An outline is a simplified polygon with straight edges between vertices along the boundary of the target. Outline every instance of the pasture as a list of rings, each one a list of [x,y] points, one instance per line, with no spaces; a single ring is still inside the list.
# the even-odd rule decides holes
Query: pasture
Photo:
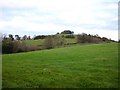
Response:
[[[74,45],[74,46],[58,48],[46,50],[28,52],[13,54],[3,54],[2,67],[3,65],[2,73],[3,77],[2,78],[2,84],[3,88],[117,88],[118,86],[118,44],[116,43],[107,43],[105,44],[100,44],[82,45],[84,46],[78,45]]]
[[[24,42],[29,45],[35,45],[36,46],[43,45],[44,41],[44,39],[40,39],[36,40],[25,40],[21,42]],[[76,38],[64,38],[65,44],[74,43],[76,42]]]

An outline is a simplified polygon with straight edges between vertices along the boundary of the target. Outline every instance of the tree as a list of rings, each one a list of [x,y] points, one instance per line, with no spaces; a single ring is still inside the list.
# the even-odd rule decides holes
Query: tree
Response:
[[[55,33],[58,34],[59,34],[59,32]]]
[[[74,32],[69,30],[64,30],[64,31],[60,33],[62,34],[74,34]]]
[[[82,34],[77,36],[77,43],[97,43],[102,42],[101,38],[97,35],[93,35],[95,36],[88,34],[88,35],[84,33],[82,33]]]
[[[6,39],[2,41],[2,53],[12,53],[13,51],[13,41],[10,39]]]
[[[14,40],[13,35],[11,34],[9,34],[9,38],[12,40]]]
[[[53,36],[53,40],[54,46],[59,46],[64,45],[65,41],[64,38],[63,38],[60,36]]]
[[[54,47],[53,38],[52,36],[49,36],[45,38],[44,44],[44,48],[49,49],[53,48]]]
[[[37,39],[44,39],[48,36],[42,35],[37,35],[39,36],[34,36],[34,40]]]
[[[15,35],[16,40],[20,40],[20,39],[19,35]]]
[[[103,42],[104,41],[108,41],[108,38],[104,37],[102,37]]]
[[[29,35],[27,39],[30,40],[31,38]]]
[[[23,38],[23,40],[27,40],[27,35],[24,35]]]
[[[120,42],[120,38],[118,42],[119,44]]]
[[[48,36],[47,38],[46,36],[43,46],[44,44],[44,48],[48,49],[61,46],[62,45],[64,45],[65,41],[62,37],[56,36]]]
[[[85,43],[86,41],[86,37],[85,39],[86,34],[82,33],[84,34],[78,35],[77,36],[77,43]]]

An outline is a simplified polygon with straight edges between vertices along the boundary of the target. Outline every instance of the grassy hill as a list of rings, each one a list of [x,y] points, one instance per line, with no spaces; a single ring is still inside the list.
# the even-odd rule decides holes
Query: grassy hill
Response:
[[[41,45],[44,43],[44,39],[38,39],[36,40],[23,40],[23,42],[25,42],[27,44],[34,45],[38,45],[36,46]],[[64,38],[65,42],[65,44],[71,43],[75,43],[76,42],[76,38]]]
[[[44,41],[44,39],[40,39],[36,40],[26,40],[22,41],[24,42],[31,45],[42,45]]]
[[[76,38],[65,38],[67,36],[72,34],[57,34],[56,36],[64,38],[65,41],[65,44],[71,43],[75,43],[76,41],[77,35],[72,35]],[[39,39],[35,40],[26,40],[22,42],[24,42],[31,45],[42,45],[44,43],[44,39]]]
[[[48,50],[36,51],[24,53],[10,54],[4,54],[3,57],[3,70],[3,84],[3,88],[27,88],[25,87],[34,88],[46,88],[46,87],[50,88],[54,87],[55,88],[72,88],[70,87],[77,88],[105,88],[114,88],[118,87],[118,45],[115,43],[109,43],[107,44],[95,44],[82,46],[78,45],[67,47],[52,49]]]

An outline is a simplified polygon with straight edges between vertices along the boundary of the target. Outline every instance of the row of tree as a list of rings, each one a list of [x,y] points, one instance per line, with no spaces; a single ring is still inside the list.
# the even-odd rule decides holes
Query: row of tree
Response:
[[[89,43],[99,43],[106,42],[107,43],[112,42],[116,42],[113,40],[109,39],[105,37],[101,37],[98,35],[92,35],[83,33],[76,36],[76,42],[70,43],[66,43],[68,44],[64,43],[66,42],[64,37],[62,36],[56,36],[58,35],[50,36],[46,37],[45,40],[44,44],[43,44],[46,49],[48,49],[60,46],[64,46],[65,44],[65,46],[68,45],[74,44]],[[70,36],[72,35],[68,36],[70,35],[66,36],[69,38],[75,38],[75,36],[74,35]]]
[[[36,45],[31,45],[26,43],[22,40],[12,40],[11,37],[7,38],[8,39],[3,39],[2,42],[2,53],[12,53],[25,52],[37,50],[46,49],[50,49],[56,47],[58,47],[64,45],[65,41],[64,43],[64,38],[54,35],[50,35],[46,37],[44,41],[42,46]]]
[[[33,38],[32,38],[29,36],[25,35],[22,37],[18,36],[20,35],[15,35],[15,36],[11,34],[10,33],[7,38],[7,35],[3,34],[2,38],[3,40],[7,39],[16,40],[31,40],[31,39],[35,40],[40,39],[44,39],[49,36],[51,35],[39,35],[35,36],[35,34]],[[76,37],[72,34],[70,35],[62,35],[63,38],[74,38]],[[14,37],[15,37],[15,38],[14,39]]]
[[[109,39],[105,37],[101,37],[98,35],[92,35],[88,34],[88,36],[86,33],[82,33],[82,34],[77,35],[77,43],[95,43],[108,42],[116,42],[113,40]]]
[[[19,37],[19,35],[15,35],[16,39],[13,38],[13,35],[9,34],[9,37],[3,37],[2,42],[2,53],[12,53],[23,52],[37,50],[46,49],[50,49],[52,48],[64,46],[72,44],[88,43],[94,43],[109,42],[116,42],[113,40],[109,39],[105,37],[101,37],[98,35],[92,35],[83,33],[78,35],[70,34],[63,36],[65,35],[52,35],[44,36],[46,35],[40,36],[35,37],[38,38],[36,37],[43,39],[44,39],[44,44],[43,42],[42,46],[38,46],[30,45],[25,43],[24,40],[30,39],[31,38],[26,35],[24,35],[22,41]],[[75,38],[76,40],[76,42],[72,43],[68,43],[66,44],[65,38]]]
[[[2,53],[15,53],[22,52],[33,51],[39,49],[35,46],[26,44],[26,43],[19,40],[16,40],[6,39],[2,41]]]
[[[2,37],[3,40],[9,39],[14,40],[30,40],[32,38],[29,36],[25,35],[22,37],[18,36],[20,35],[15,35],[15,36],[11,34],[8,35],[8,36],[5,34],[3,34]],[[15,37],[15,38],[14,39],[14,37]]]

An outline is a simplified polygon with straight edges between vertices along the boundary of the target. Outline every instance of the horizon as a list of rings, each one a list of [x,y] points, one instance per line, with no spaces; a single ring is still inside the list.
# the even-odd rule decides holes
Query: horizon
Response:
[[[48,35],[59,33],[67,29],[73,31],[74,31],[75,34],[79,34],[83,33],[95,35],[97,34],[101,37],[105,37],[110,38],[113,40],[118,41],[118,0],[105,0],[107,1],[101,0],[92,0],[88,2],[87,0],[69,0],[69,2],[66,0],[33,0],[35,1],[29,0],[8,0],[6,1],[0,1],[0,29],[1,33],[6,34],[11,34],[15,35],[17,34],[21,36],[26,35],[31,35],[29,36],[38,35]]]

